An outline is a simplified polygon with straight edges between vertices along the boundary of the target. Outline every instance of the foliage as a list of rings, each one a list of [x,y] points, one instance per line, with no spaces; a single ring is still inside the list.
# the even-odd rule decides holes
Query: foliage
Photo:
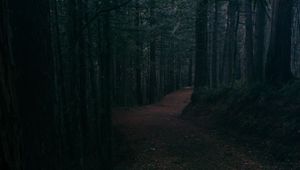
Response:
[[[299,154],[300,148],[298,142],[300,138],[300,108],[299,104],[300,100],[300,81],[294,81],[279,89],[262,84],[245,87],[222,88],[216,89],[205,89],[196,91],[193,97],[193,101],[190,107],[204,108],[208,107],[211,112],[210,115],[210,120],[215,120],[216,127],[229,134],[236,134],[241,141],[254,144],[260,150],[278,160],[288,161],[289,159],[296,158]],[[196,109],[194,115],[200,114],[199,110]],[[188,111],[184,114],[189,114]]]

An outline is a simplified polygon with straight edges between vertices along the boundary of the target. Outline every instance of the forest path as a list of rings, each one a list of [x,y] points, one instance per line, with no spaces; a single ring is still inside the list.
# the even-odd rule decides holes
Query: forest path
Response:
[[[117,156],[125,158],[132,154],[126,161],[122,161],[114,168],[117,170],[191,170],[237,169],[261,169],[261,167],[257,162],[253,161],[233,146],[228,145],[222,139],[218,139],[213,131],[197,126],[188,121],[178,118],[181,112],[190,101],[192,90],[187,88],[170,94],[164,97],[161,102],[151,105],[127,109],[115,109],[113,118],[115,126],[124,137],[126,142],[129,146],[130,152],[126,151]]]

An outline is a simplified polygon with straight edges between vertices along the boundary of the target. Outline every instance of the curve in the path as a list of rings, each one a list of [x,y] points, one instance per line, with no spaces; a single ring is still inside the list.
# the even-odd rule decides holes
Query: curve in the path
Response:
[[[250,160],[243,154],[238,153],[234,149],[223,142],[212,136],[208,130],[198,127],[187,121],[180,119],[178,116],[184,108],[189,102],[193,89],[187,88],[170,94],[164,97],[161,102],[151,105],[127,109],[115,109],[114,114],[114,124],[121,132],[125,137],[133,153],[133,160],[128,160],[117,165],[114,169],[127,170],[125,169],[136,170],[194,170],[233,169],[261,169],[260,165]]]

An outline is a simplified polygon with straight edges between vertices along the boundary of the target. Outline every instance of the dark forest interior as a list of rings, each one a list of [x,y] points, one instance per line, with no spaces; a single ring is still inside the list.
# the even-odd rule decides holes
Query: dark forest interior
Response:
[[[162,170],[265,169],[300,169],[300,1],[296,0],[26,0],[0,0],[0,170]]]

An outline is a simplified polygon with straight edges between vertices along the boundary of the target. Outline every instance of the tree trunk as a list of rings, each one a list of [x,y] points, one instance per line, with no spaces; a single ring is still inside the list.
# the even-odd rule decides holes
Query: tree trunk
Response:
[[[0,165],[1,169],[8,170],[22,170],[21,154],[20,150],[21,144],[20,123],[16,100],[15,81],[15,69],[13,64],[10,34],[11,34],[7,2],[6,0],[0,2],[0,122],[1,126],[0,131]]]
[[[246,18],[246,36],[245,40],[246,56],[246,64],[247,62],[246,69],[246,76],[247,82],[248,84],[253,82],[254,81],[254,77],[253,58],[253,28],[252,9],[252,1],[247,1],[245,2]]]
[[[273,85],[281,85],[287,82],[293,78],[291,71],[291,32],[293,4],[293,1],[289,0],[290,1],[282,0],[274,0],[273,7],[272,27],[270,44],[267,57],[266,70],[266,81]]]
[[[111,69],[112,64],[111,43],[111,16],[110,12],[104,14],[104,21],[103,28],[105,44],[104,56],[103,62],[104,70],[104,74],[103,74],[105,79],[104,86],[104,112],[101,119],[102,123],[101,135],[102,135],[101,141],[102,141],[102,164],[101,168],[109,170],[112,169],[112,165],[111,154],[112,150],[111,135],[111,124],[112,120],[111,115],[111,89],[112,79],[111,74],[112,76]],[[106,5],[108,5],[110,1],[106,1]]]
[[[233,82],[233,72],[235,53],[236,40],[236,36],[235,29],[236,31],[237,18],[238,4],[237,0],[230,0],[228,7],[228,15],[226,33],[225,38],[224,51],[223,64],[221,72],[223,74],[222,81],[223,85],[228,86]]]
[[[263,80],[263,65],[265,49],[266,45],[265,44],[265,36],[266,16],[266,8],[262,2],[263,1],[258,1],[257,4],[256,18],[255,31],[255,40],[256,38],[255,46],[256,44],[255,49],[254,66],[254,81],[257,82],[262,82]]]
[[[78,21],[79,25],[78,38],[78,47],[76,48],[78,52],[78,57],[79,65],[78,70],[79,68],[79,104],[79,122],[78,126],[81,128],[79,128],[80,140],[80,153],[81,157],[80,162],[81,168],[84,169],[88,166],[86,157],[87,158],[89,156],[87,152],[88,128],[88,120],[87,113],[88,115],[87,108],[88,104],[87,97],[87,58],[89,57],[85,51],[86,49],[87,51],[86,45],[87,43],[85,39],[86,34],[82,30],[83,25],[87,22],[84,17],[85,13],[82,11],[85,11],[88,9],[83,6],[88,3],[87,0],[78,0],[78,10],[82,12],[77,13]]]
[[[208,86],[209,82],[208,58],[207,49],[207,19],[208,1],[206,0],[198,0],[197,8],[196,25],[196,47],[195,76],[195,87],[203,87]]]
[[[149,103],[153,103],[156,99],[157,94],[156,90],[157,86],[156,67],[156,36],[154,32],[156,31],[152,30],[152,36],[150,42],[150,75],[149,90]],[[155,14],[154,10],[155,6],[155,0],[150,0],[150,27],[154,27],[155,25]]]
[[[217,67],[218,49],[218,38],[219,18],[219,9],[218,0],[215,0],[214,5],[214,18],[213,31],[212,54],[212,87],[215,88],[217,87]]]
[[[141,74],[141,60],[140,62],[142,55],[142,50],[140,36],[140,29],[139,31],[140,23],[140,7],[139,0],[136,0],[135,5],[136,5],[135,14],[135,26],[137,30],[136,33],[136,62],[135,60],[136,66],[136,71],[135,69],[136,75],[136,97],[138,105],[142,105],[143,103],[143,96],[141,82],[142,81]]]
[[[80,99],[79,95],[80,91],[80,83],[79,79],[80,75],[79,70],[79,55],[78,51],[79,47],[79,42],[81,41],[81,37],[79,34],[79,29],[80,23],[78,15],[78,0],[66,0],[67,10],[67,28],[66,26],[68,41],[68,63],[70,71],[68,87],[68,104],[69,112],[65,114],[64,122],[66,129],[66,146],[69,160],[67,163],[67,167],[71,166],[83,168],[82,157],[82,144],[80,120]]]
[[[28,1],[10,0],[10,6],[12,10],[12,23],[15,29],[14,30],[13,49],[18,73],[19,73],[17,84],[17,95],[22,122],[23,140],[23,150],[24,170],[40,169],[48,170],[57,169],[57,141],[54,123],[55,125],[54,102],[54,82],[53,59],[51,51],[49,9],[49,0],[43,0],[39,1],[31,0]]]

